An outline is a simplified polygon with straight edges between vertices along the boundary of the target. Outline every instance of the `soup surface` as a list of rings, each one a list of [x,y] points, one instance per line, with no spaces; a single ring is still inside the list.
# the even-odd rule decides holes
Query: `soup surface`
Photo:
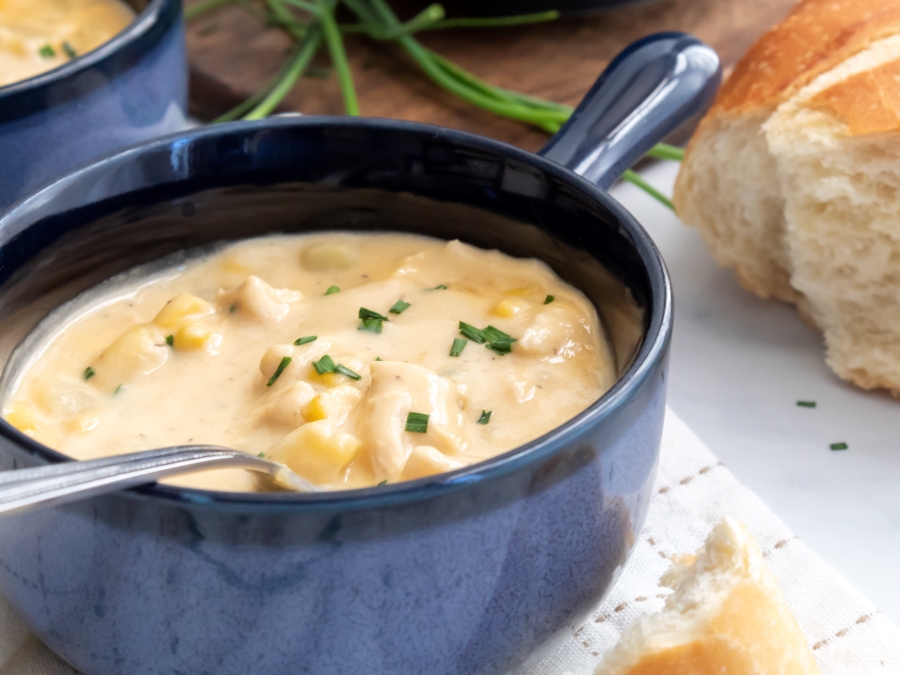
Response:
[[[311,235],[281,235],[241,241],[200,256],[133,270],[95,288],[48,317],[41,326],[47,333],[31,351],[3,405],[4,418],[19,429],[65,454],[84,459],[194,442],[223,445],[285,463],[297,473],[326,488],[339,489],[407,480],[448,471],[502,453],[548,432],[586,408],[614,383],[617,370],[595,307],[576,289],[566,284],[541,261],[521,259],[461,243],[403,234],[326,233]],[[229,469],[200,472],[171,482],[223,490],[252,490],[256,483],[248,472]]]
[[[34,76],[62,65],[76,56],[92,50],[111,39],[134,19],[135,11],[119,0],[0,0],[0,87]]]

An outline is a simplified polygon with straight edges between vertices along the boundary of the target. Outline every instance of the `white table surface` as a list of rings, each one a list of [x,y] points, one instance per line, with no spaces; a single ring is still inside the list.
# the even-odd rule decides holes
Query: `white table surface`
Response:
[[[697,232],[681,224],[672,212],[630,184],[619,184],[611,192],[642,223],[660,248],[673,280],[675,304],[675,323],[668,394],[669,404],[742,482],[755,491],[800,537],[879,607],[895,624],[900,625],[900,402],[883,393],[864,392],[841,381],[825,366],[821,336],[804,324],[791,306],[774,301],[764,301],[742,289],[731,271],[717,268]],[[666,162],[643,171],[646,180],[669,195],[678,165]],[[848,451],[830,451],[829,444],[842,441],[850,445]],[[797,407],[797,400],[816,400],[816,409]]]

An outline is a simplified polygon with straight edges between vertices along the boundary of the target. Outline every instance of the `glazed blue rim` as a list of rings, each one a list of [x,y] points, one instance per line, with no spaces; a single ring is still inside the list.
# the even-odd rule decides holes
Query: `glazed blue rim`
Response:
[[[1,215],[0,219],[36,199],[55,184],[113,162],[127,163],[134,155],[202,137],[276,127],[317,125],[391,129],[395,131],[414,130],[436,134],[449,139],[479,144],[510,159],[532,164],[561,181],[570,183],[611,212],[643,262],[649,282],[650,320],[640,346],[632,361],[613,386],[585,410],[546,434],[497,456],[450,472],[389,485],[314,493],[248,493],[197,489],[156,483],[115,492],[109,495],[157,499],[193,507],[221,507],[246,511],[262,509],[295,512],[334,510],[351,511],[426,500],[464,488],[468,485],[500,477],[528,465],[548,458],[558,451],[556,444],[567,436],[577,440],[585,426],[600,422],[628,403],[647,381],[665,355],[671,337],[673,304],[671,283],[660,252],[649,235],[630,213],[605,191],[560,164],[502,142],[477,135],[429,124],[364,117],[348,118],[317,116],[305,116],[223,124],[176,133],[118,151],[87,163],[18,201]],[[37,442],[0,418],[0,435],[24,447],[31,454],[51,463],[77,461]]]
[[[105,86],[118,75],[136,66],[146,53],[159,43],[181,16],[181,0],[151,0],[147,5],[126,28],[92,51],[87,52],[56,68],[23,80],[0,87],[0,123],[12,121],[70,102]]]

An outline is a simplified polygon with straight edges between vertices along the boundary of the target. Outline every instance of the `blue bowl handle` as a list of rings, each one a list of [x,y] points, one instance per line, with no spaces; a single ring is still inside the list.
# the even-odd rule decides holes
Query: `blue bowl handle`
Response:
[[[611,62],[565,124],[538,154],[565,166],[603,189],[607,189],[654,145],[689,120],[704,113],[712,103],[721,80],[720,62],[714,50],[693,36],[678,32],[667,32],[649,36],[630,45]]]

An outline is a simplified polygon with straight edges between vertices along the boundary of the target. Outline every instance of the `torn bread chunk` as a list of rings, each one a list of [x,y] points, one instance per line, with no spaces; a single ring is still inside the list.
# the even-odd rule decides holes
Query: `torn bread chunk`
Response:
[[[797,624],[778,584],[769,570],[754,538],[744,525],[726,516],[710,533],[703,548],[694,555],[680,556],[661,579],[661,584],[672,589],[661,612],[641,617],[625,631],[616,646],[606,654],[594,675],[813,675],[819,673],[813,654]]]

